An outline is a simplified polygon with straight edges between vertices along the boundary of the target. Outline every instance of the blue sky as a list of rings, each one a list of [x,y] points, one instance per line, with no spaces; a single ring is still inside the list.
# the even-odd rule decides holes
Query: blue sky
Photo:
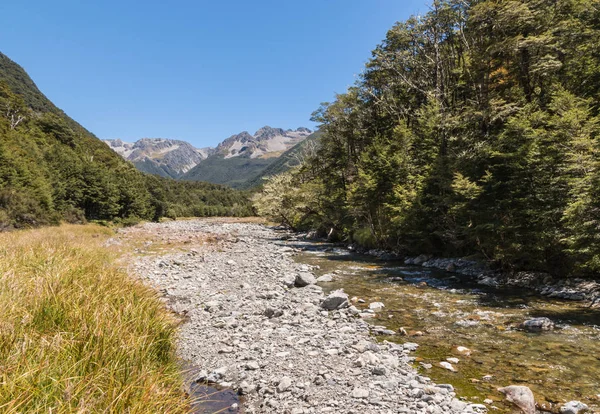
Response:
[[[143,137],[159,137],[184,139],[198,146],[214,145],[232,134],[247,130],[252,133],[265,124],[282,128],[311,127],[310,114],[324,101],[329,101],[352,84],[375,46],[383,39],[387,30],[397,21],[427,10],[426,0],[290,0],[220,1],[189,0],[157,1],[104,0],[100,1],[33,0],[0,2],[0,14],[4,17],[0,26],[1,51],[25,68],[41,90],[58,106],[100,138],[120,138],[131,141]]]

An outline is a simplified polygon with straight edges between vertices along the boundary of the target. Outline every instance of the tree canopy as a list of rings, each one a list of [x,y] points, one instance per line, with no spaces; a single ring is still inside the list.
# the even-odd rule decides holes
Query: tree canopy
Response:
[[[407,254],[478,255],[504,268],[545,270],[559,275],[587,275],[600,271],[600,184],[598,127],[600,80],[600,2],[596,0],[434,0],[428,13],[396,24],[374,51],[357,83],[330,103],[325,103],[313,114],[322,132],[319,151],[293,177],[298,187],[311,185],[318,209],[309,215],[299,215],[294,227],[312,227],[347,240],[391,248]]]

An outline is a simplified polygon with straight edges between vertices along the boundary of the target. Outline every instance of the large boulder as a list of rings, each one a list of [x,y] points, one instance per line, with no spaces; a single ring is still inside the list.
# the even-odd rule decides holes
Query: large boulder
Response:
[[[554,322],[546,317],[537,317],[539,318],[534,318],[526,321],[522,323],[519,327],[524,330],[530,332],[537,332],[548,331],[554,329]]]
[[[315,277],[312,273],[306,272],[300,272],[296,277],[294,283],[295,287],[304,287],[310,285],[315,284],[317,281]]]
[[[507,387],[499,388],[498,391],[504,394],[509,402],[511,402],[519,408],[521,409],[524,414],[536,414],[536,408],[535,399],[532,391],[528,387],[524,386],[518,386],[512,385]]]
[[[422,254],[412,260],[412,264],[417,265],[421,265],[429,260],[429,256]]]
[[[334,310],[344,308],[348,306],[348,295],[340,289],[333,292],[325,298],[321,304],[321,308],[328,310]]]

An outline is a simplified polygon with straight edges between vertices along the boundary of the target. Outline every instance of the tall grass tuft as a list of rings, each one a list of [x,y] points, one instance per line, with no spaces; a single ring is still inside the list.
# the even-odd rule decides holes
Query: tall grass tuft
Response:
[[[0,234],[0,413],[183,413],[189,411],[189,404],[183,392],[174,346],[177,321],[167,312],[154,291],[131,278],[114,264],[115,254],[102,245],[110,233],[109,229],[94,225],[82,226],[66,225],[61,227]]]

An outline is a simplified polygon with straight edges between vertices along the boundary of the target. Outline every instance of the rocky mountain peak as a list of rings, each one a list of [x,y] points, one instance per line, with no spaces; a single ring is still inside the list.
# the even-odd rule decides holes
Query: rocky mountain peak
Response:
[[[133,162],[140,170],[150,173],[175,178],[180,178],[203,161],[212,157],[220,157],[225,159],[237,157],[252,159],[259,159],[276,158],[285,151],[302,141],[312,133],[308,128],[301,127],[295,130],[289,129],[275,128],[267,125],[259,129],[253,136],[245,130],[224,140],[215,148],[208,147],[199,149],[184,141],[164,138],[142,138],[132,144],[119,139],[104,140],[113,150],[129,161]]]
[[[270,139],[277,136],[284,136],[287,132],[280,128],[273,128],[269,126],[265,126],[261,128],[254,134],[254,138],[258,141],[261,141]]]

